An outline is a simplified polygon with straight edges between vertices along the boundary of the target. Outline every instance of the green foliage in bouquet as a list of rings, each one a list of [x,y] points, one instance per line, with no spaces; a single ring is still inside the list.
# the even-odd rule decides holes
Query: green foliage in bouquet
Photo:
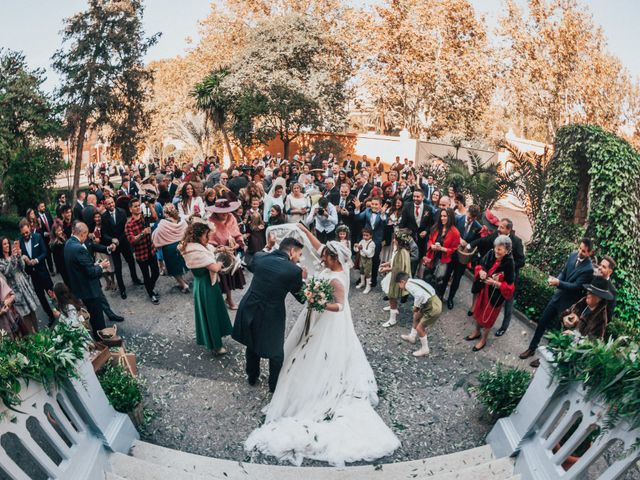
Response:
[[[21,380],[27,383],[32,380],[43,384],[48,391],[55,385],[59,385],[64,381],[71,378],[78,378],[77,363],[84,357],[90,338],[89,333],[83,328],[75,328],[59,322],[52,330],[43,330],[20,339],[14,340],[2,335],[0,339],[0,398],[5,405],[10,408],[20,405]]]
[[[528,371],[517,368],[505,366],[499,362],[495,368],[482,371],[478,376],[479,385],[471,389],[478,399],[487,409],[490,414],[499,417],[504,417],[510,415],[517,406],[527,389],[532,377]]]
[[[312,277],[306,281],[306,282],[298,293],[297,298],[304,302],[306,302],[310,310],[321,312],[324,311],[327,303],[331,303],[333,299],[333,290],[329,281]]]
[[[142,401],[141,384],[140,380],[133,376],[120,365],[110,363],[99,373],[98,378],[105,393],[110,403],[118,412],[125,413],[131,412]]]

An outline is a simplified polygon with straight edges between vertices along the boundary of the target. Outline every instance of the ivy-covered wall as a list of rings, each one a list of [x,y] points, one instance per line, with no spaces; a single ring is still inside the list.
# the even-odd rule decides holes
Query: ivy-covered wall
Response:
[[[577,240],[585,235],[594,239],[597,257],[607,254],[614,258],[618,265],[614,277],[619,293],[616,315],[617,319],[636,326],[640,325],[640,156],[627,141],[594,125],[575,124],[561,128],[557,132],[542,209],[536,223],[532,241],[529,247],[529,262],[546,272],[557,274],[565,261],[568,253],[577,248]]]

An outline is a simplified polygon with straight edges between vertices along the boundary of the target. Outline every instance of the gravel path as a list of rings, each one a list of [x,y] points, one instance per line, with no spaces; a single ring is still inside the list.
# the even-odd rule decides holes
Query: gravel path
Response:
[[[248,386],[244,373],[244,348],[230,338],[226,342],[229,354],[218,358],[195,343],[191,295],[181,294],[170,277],[161,277],[158,285],[160,305],[149,303],[142,287],[128,286],[129,299],[122,301],[119,296],[107,294],[113,309],[128,319],[118,327],[125,339],[127,348],[137,353],[140,376],[147,382],[145,405],[155,413],[142,435],[144,440],[167,447],[198,454],[241,461],[250,460],[265,463],[275,463],[275,459],[259,456],[250,457],[243,449],[243,441],[261,421],[261,409],[269,400],[264,364],[262,381],[255,387]],[[399,324],[389,329],[380,327],[386,317],[381,291],[377,287],[367,296],[352,288],[351,305],[356,330],[376,376],[380,399],[377,411],[398,436],[403,444],[392,456],[379,462],[403,461],[448,453],[481,445],[491,426],[491,420],[467,390],[475,383],[478,372],[499,362],[526,368],[529,364],[517,359],[517,353],[525,349],[532,331],[514,317],[510,330],[499,339],[491,335],[490,342],[482,352],[471,352],[472,343],[464,340],[473,325],[466,315],[470,300],[470,281],[463,279],[455,308],[444,312],[430,334],[431,356],[417,359],[410,355],[414,348],[401,340],[398,335],[407,331],[411,312],[411,302],[402,305]],[[288,325],[292,324],[302,307],[293,299],[288,298]],[[238,302],[243,292],[237,291],[235,296]]]

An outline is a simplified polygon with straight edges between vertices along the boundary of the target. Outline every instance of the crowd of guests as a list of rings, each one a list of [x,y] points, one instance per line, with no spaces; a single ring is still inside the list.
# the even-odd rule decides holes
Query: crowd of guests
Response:
[[[62,319],[75,318],[83,305],[95,336],[105,327],[105,318],[118,323],[124,319],[112,311],[104,291],[113,291],[127,299],[127,286],[122,273],[125,262],[133,284],[144,286],[149,302],[157,305],[161,298],[155,286],[160,275],[171,275],[182,294],[194,290],[197,342],[220,354],[226,351],[220,339],[231,332],[228,311],[237,309],[231,293],[245,286],[243,268],[224,269],[221,253],[248,267],[254,254],[268,247],[267,228],[277,224],[303,222],[322,243],[337,239],[350,249],[360,274],[356,287],[368,295],[380,282],[389,316],[382,325],[389,328],[398,323],[399,305],[414,297],[411,332],[401,338],[412,344],[421,341],[415,356],[429,355],[427,331],[442,312],[443,305],[452,310],[462,277],[467,270],[473,274],[473,304],[467,314],[475,320],[475,328],[466,338],[476,351],[483,349],[500,312],[504,315],[495,335],[501,337],[509,327],[521,268],[526,264],[524,246],[508,218],[498,219],[488,210],[483,212],[453,185],[439,186],[431,175],[420,175],[410,160],[397,157],[391,165],[376,160],[309,153],[287,160],[269,153],[244,164],[225,169],[215,155],[197,164],[155,160],[130,165],[92,162],[87,169],[89,188],[80,192],[72,206],[61,193],[51,207],[42,202],[29,209],[20,224],[20,239],[0,238],[0,293],[4,302],[0,316],[0,328],[15,337],[38,329],[37,304],[41,305],[50,325]],[[522,359],[532,357],[546,329],[560,327],[560,323],[585,335],[601,336],[614,311],[615,290],[610,280],[616,262],[606,255],[596,264],[592,241],[585,237],[558,277],[549,277],[549,284],[557,289],[541,318],[534,336]],[[193,273],[193,288],[186,279],[188,269]],[[117,189],[111,178],[119,179]],[[54,287],[52,276],[59,275]]]

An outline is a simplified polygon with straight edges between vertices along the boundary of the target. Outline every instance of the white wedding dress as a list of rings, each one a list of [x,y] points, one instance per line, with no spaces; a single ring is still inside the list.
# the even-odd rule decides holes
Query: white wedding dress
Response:
[[[324,461],[336,466],[344,466],[345,462],[370,461],[392,454],[400,445],[399,440],[373,409],[378,403],[376,380],[354,329],[348,300],[349,276],[348,270],[340,272],[323,271],[317,276],[330,280],[334,290],[334,301],[344,306],[340,312],[313,312],[308,336],[303,335],[307,309],[303,310],[285,342],[285,358],[273,398],[263,411],[266,415],[265,423],[251,433],[244,446],[248,451],[255,450],[299,466],[305,458]]]

